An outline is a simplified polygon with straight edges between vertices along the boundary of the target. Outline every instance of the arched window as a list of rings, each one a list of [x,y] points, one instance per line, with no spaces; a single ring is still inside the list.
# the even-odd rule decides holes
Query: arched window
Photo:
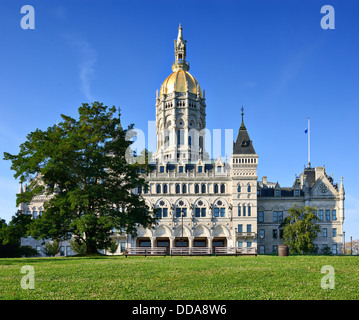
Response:
[[[214,217],[225,217],[225,208],[224,203],[220,200],[218,200],[214,207]]]
[[[161,193],[161,185],[159,184],[157,184],[156,189],[156,193]]]
[[[247,189],[247,190],[250,194],[251,190],[251,186],[249,185]]]
[[[214,187],[214,193],[218,193],[218,184],[215,184]]]
[[[225,193],[225,184],[221,184],[221,188],[220,186],[221,190],[221,193]]]
[[[182,193],[187,193],[187,188],[186,184],[182,184]]]
[[[248,212],[248,216],[251,216],[251,207],[249,204],[247,208],[248,209],[247,214]]]
[[[199,185],[197,184],[195,184],[195,193],[198,194],[199,192]]]
[[[207,185],[203,184],[201,186],[201,193],[206,193],[206,186]]]
[[[142,186],[138,186],[137,189],[137,193],[140,194],[142,193]]]
[[[163,192],[164,194],[168,192],[168,189],[167,184],[164,184],[163,187]]]
[[[188,136],[188,145],[191,146],[191,136]]]
[[[238,215],[240,218],[241,214],[241,206],[242,205],[238,204]]]
[[[241,191],[241,187],[242,186],[238,185],[237,190],[238,193],[242,192]]]
[[[175,189],[176,194],[179,194],[180,192],[180,184],[176,184]]]

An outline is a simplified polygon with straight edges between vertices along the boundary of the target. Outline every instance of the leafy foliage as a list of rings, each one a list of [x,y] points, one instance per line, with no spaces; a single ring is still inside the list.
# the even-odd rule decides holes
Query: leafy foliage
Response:
[[[15,172],[15,178],[20,178],[20,182],[31,181],[25,192],[17,195],[17,204],[24,203],[29,203],[37,196],[46,194],[47,198],[42,216],[31,224],[30,234],[36,238],[49,238],[59,240],[69,239],[71,234],[85,243],[87,253],[95,253],[99,249],[106,249],[111,243],[110,235],[113,228],[119,229],[124,228],[127,234],[135,234],[137,225],[148,227],[153,226],[154,220],[142,197],[130,191],[138,186],[147,186],[146,180],[139,173],[146,171],[147,164],[129,164],[126,160],[126,155],[131,151],[130,146],[131,142],[126,140],[127,131],[133,129],[133,124],[126,131],[121,127],[120,114],[116,115],[116,107],[109,108],[101,103],[95,102],[90,105],[85,103],[78,109],[79,115],[79,121],[69,116],[61,115],[63,121],[50,127],[45,132],[38,129],[27,136],[27,141],[20,145],[20,151],[18,155],[4,154],[4,159],[13,162],[11,167]],[[34,180],[29,178],[35,175]]]
[[[47,256],[54,256],[59,253],[60,249],[60,242],[57,240],[53,240],[55,241],[49,241],[45,243],[43,249],[42,248],[43,253]]]
[[[315,253],[317,249],[313,242],[316,238],[317,234],[320,230],[320,226],[315,223],[319,220],[315,214],[316,208],[307,206],[305,207],[299,207],[295,205],[288,210],[288,216],[284,220],[280,227],[283,228],[283,238],[284,244],[288,245],[291,253]]]

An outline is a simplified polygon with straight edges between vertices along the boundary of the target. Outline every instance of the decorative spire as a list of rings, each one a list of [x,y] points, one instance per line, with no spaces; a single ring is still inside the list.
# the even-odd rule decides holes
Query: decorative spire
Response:
[[[189,64],[186,60],[186,46],[187,40],[184,40],[182,31],[183,29],[181,25],[182,24],[179,24],[177,40],[174,40],[175,48],[175,61],[172,65],[172,69],[173,71],[182,70],[188,71],[189,69]]]

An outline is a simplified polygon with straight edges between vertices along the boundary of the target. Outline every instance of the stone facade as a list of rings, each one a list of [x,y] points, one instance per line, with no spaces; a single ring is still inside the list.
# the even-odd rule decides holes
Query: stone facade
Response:
[[[257,174],[259,158],[255,151],[244,123],[242,110],[242,121],[237,138],[233,145],[233,153],[227,163],[220,158],[211,161],[205,150],[206,105],[205,95],[196,79],[188,72],[189,64],[186,60],[186,42],[183,38],[181,25],[175,45],[175,61],[172,65],[172,73],[164,81],[156,98],[157,151],[154,155],[154,161],[151,165],[152,170],[146,178],[149,185],[149,190],[135,189],[133,192],[142,194],[149,208],[158,208],[158,218],[156,226],[152,229],[139,228],[137,237],[133,238],[120,232],[115,236],[120,244],[116,254],[121,254],[125,248],[138,247],[167,247],[168,253],[172,248],[183,247],[204,247],[214,251],[216,247],[242,248],[248,251],[268,254],[277,252],[278,245],[282,243],[280,224],[286,216],[287,210],[294,206],[316,206],[321,228],[316,243],[320,253],[327,245],[334,254],[342,253],[342,239],[344,216],[344,192],[343,179],[339,185],[325,173],[325,167],[305,168],[301,175],[297,177],[291,187],[282,187],[277,183],[268,182],[266,176],[259,180]],[[35,201],[22,209],[29,214],[38,215],[42,209],[43,198]]]

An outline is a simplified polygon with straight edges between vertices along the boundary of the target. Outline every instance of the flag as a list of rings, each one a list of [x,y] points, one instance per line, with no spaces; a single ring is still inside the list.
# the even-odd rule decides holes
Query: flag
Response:
[[[304,133],[308,133],[308,129],[309,128],[305,129]]]

